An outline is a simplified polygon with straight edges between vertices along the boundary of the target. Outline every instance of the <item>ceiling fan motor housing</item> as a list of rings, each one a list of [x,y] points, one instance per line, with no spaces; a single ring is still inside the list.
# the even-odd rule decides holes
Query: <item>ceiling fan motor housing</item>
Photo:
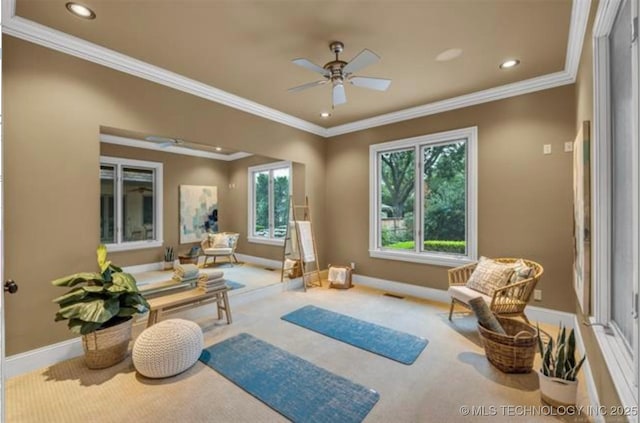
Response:
[[[333,85],[343,84],[346,76],[343,72],[344,67],[347,65],[347,62],[340,60],[338,56],[344,49],[344,43],[337,41],[333,41],[329,46],[331,51],[336,55],[336,60],[329,62],[324,65],[324,69],[328,70],[330,73],[329,78]]]

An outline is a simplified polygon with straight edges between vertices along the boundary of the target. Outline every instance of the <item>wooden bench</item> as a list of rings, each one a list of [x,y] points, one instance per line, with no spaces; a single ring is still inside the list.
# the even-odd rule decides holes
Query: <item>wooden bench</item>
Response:
[[[150,309],[147,324],[147,328],[158,322],[160,314],[173,312],[211,303],[216,303],[218,319],[222,319],[222,312],[224,311],[228,325],[232,323],[231,311],[229,306],[228,293],[229,289],[226,285],[219,289],[206,293],[197,288],[169,295],[148,299]]]

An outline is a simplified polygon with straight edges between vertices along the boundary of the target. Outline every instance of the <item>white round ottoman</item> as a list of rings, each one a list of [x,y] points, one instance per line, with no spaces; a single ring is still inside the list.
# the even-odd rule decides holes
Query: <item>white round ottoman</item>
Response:
[[[132,353],[132,358],[134,366],[141,375],[150,378],[164,378],[176,375],[186,370],[195,364],[199,357],[203,348],[203,334],[201,329],[196,323],[181,319],[170,319],[158,323],[144,330],[135,341]]]

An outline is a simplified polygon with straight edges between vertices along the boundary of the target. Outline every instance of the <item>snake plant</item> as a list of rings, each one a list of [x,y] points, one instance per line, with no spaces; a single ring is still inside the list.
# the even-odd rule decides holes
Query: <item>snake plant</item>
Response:
[[[99,267],[99,272],[86,272],[78,273],[51,281],[54,286],[68,287],[72,288],[69,292],[53,300],[60,308],[55,317],[55,321],[68,320],[68,326],[73,333],[85,335],[94,331],[116,325],[128,319],[136,313],[143,313],[147,311],[149,306],[147,302],[139,292],[134,277],[113,264],[107,260],[107,251],[105,245],[100,245],[97,250],[97,259]]]
[[[543,375],[554,378],[570,381],[574,381],[586,358],[584,355],[578,362],[575,356],[576,352],[575,345],[576,345],[574,329],[570,330],[568,337],[566,328],[560,325],[559,332],[555,342],[550,336],[548,343],[544,346],[541,339],[539,326],[538,329],[538,345],[542,360],[542,364],[541,371]]]
[[[174,260],[174,252],[173,247],[169,247],[171,246],[165,248],[164,257],[164,261],[167,262],[173,262]]]

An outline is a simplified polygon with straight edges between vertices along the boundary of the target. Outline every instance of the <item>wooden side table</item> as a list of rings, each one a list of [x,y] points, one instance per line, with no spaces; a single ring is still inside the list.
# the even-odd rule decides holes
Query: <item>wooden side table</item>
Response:
[[[179,255],[178,258],[179,258],[180,264],[196,264],[197,262],[197,256],[193,257],[194,256],[184,255]]]

